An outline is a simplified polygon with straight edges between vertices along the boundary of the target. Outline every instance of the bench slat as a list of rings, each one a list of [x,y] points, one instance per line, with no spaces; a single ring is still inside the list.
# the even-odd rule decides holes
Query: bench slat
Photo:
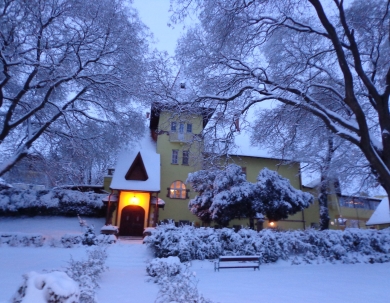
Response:
[[[241,262],[248,261],[259,261],[259,258],[261,257],[245,257],[247,258],[231,256],[227,257],[220,257],[219,260],[220,262],[224,262],[239,261],[243,261]]]

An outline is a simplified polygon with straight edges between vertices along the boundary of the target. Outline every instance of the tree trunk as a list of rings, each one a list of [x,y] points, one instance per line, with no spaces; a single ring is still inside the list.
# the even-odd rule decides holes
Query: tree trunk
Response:
[[[321,180],[320,193],[318,197],[319,204],[320,210],[320,230],[324,230],[329,229],[329,222],[330,220],[328,206],[328,184],[327,179],[323,176],[322,175]]]

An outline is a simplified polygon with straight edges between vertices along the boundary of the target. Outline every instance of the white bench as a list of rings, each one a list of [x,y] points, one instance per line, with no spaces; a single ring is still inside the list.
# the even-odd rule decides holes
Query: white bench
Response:
[[[258,269],[259,271],[260,267],[260,256],[220,256],[216,262],[215,260],[214,266],[214,270],[216,271],[220,269],[227,268],[254,268],[254,270]]]

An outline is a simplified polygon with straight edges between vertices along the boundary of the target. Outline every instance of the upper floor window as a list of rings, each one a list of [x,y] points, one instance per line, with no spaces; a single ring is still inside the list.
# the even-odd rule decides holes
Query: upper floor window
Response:
[[[170,163],[174,164],[178,164],[178,150],[172,150],[172,162]]]
[[[176,122],[171,122],[171,130],[172,132],[176,132]]]
[[[187,127],[187,133],[192,133],[192,124],[189,124],[188,122]]]
[[[189,151],[187,150],[188,151],[183,151],[182,164],[185,165],[189,165]]]
[[[188,191],[186,188],[185,184],[181,181],[177,180],[178,181],[174,181],[168,189],[168,194],[166,195],[170,198],[175,199],[184,199],[188,198]]]
[[[179,126],[179,133],[184,133],[184,123],[180,123]]]

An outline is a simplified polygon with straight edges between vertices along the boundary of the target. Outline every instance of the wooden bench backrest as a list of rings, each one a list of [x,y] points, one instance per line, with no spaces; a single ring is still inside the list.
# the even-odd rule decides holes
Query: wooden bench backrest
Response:
[[[224,261],[228,262],[239,261],[259,261],[260,256],[221,256],[219,259],[220,262],[224,262]]]

